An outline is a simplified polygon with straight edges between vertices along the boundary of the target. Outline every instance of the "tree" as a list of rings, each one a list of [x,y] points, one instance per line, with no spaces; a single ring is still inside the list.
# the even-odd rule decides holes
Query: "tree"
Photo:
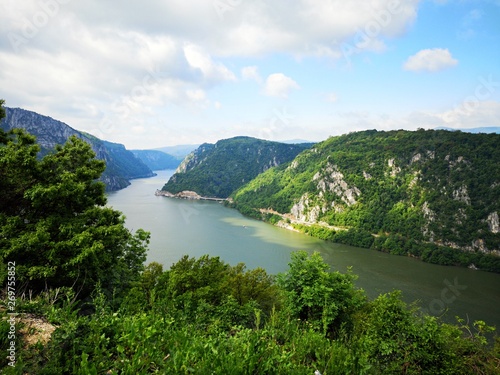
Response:
[[[250,301],[255,301],[266,316],[269,316],[273,308],[279,306],[280,302],[278,296],[278,291],[277,287],[274,283],[274,277],[270,275],[261,267],[251,270],[247,270],[245,264],[240,263],[230,269],[230,276],[228,280],[232,294],[241,307]]]
[[[293,315],[297,318],[308,321],[318,328],[322,328],[326,334],[340,328],[340,323],[349,323],[351,314],[364,304],[365,300],[364,293],[354,287],[355,276],[351,273],[343,274],[339,272],[329,272],[329,266],[324,262],[319,253],[315,252],[310,256],[304,251],[292,253],[292,259],[289,265],[289,271],[278,275],[277,281],[279,286],[286,291],[288,305]]]
[[[197,259],[188,257],[186,254],[181,260],[171,266],[169,277],[169,291],[173,297],[188,295],[196,301],[203,299],[210,304],[216,305],[220,303],[227,291],[226,281],[229,275],[230,266],[224,262],[218,257],[212,257],[204,255]]]
[[[235,266],[231,266],[223,261],[218,257],[204,255],[196,259],[185,255],[167,271],[157,278],[158,282],[154,292],[161,305],[167,305],[166,311],[182,311],[178,319],[186,319],[191,322],[196,321],[200,324],[214,324],[223,326],[240,325],[248,327],[253,325],[255,320],[265,319],[270,316],[274,307],[280,307],[279,293],[273,277],[267,274],[265,270],[261,268],[247,270],[244,264],[240,263]]]
[[[71,137],[65,145],[56,147],[55,151],[37,160],[39,148],[34,137],[19,129],[0,133],[0,187],[2,194],[0,205],[0,265],[0,283],[5,281],[5,264],[15,261],[18,286],[36,291],[64,286],[72,286],[84,296],[91,292],[98,283],[108,292],[127,288],[130,282],[136,279],[143,268],[149,234],[141,229],[133,235],[124,225],[125,219],[121,213],[105,206],[104,183],[95,181],[105,169],[105,163],[94,158],[95,154],[87,143],[76,137]]]
[[[3,99],[0,99],[0,122],[4,117],[5,119],[6,115],[5,110],[3,106],[5,102]]]

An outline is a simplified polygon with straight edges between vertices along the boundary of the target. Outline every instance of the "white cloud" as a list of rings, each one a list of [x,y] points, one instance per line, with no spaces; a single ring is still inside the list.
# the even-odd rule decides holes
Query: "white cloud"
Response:
[[[441,112],[431,111],[415,111],[402,118],[397,120],[402,127],[408,129],[427,128],[448,127],[456,129],[466,129],[482,127],[500,127],[500,102],[493,100],[487,100],[483,101],[465,102],[450,109]]]
[[[500,102],[492,100],[464,102],[447,110],[439,112],[435,111],[427,111],[419,110],[404,114],[397,115],[379,114],[369,112],[359,111],[338,114],[340,123],[343,123],[345,129],[356,130],[373,129],[375,128],[381,130],[400,129],[415,130],[418,128],[424,128],[429,129],[441,127],[448,127],[458,129],[467,129],[481,127],[500,127]]]
[[[215,63],[208,53],[204,52],[200,46],[190,43],[183,47],[185,58],[192,68],[199,69],[203,76],[203,80],[207,82],[235,81],[236,77],[232,72],[221,63]]]
[[[186,93],[189,98],[194,101],[203,101],[206,99],[206,95],[204,91],[200,89],[196,89],[192,90],[187,90]]]
[[[500,102],[492,100],[478,101],[480,100],[472,100],[468,101],[465,101],[451,109],[442,113],[437,114],[437,117],[442,120],[444,126],[459,128],[470,128],[494,126],[500,126]]]
[[[300,58],[314,57],[343,58],[342,45],[349,42],[362,51],[384,51],[386,38],[402,36],[416,18],[419,0],[332,0],[328,1],[304,0],[291,2],[287,0],[224,1],[229,7],[220,18],[211,1],[201,0],[145,0],[141,1],[123,0],[118,7],[114,2],[98,0],[75,1],[59,0],[3,0],[0,4],[0,85],[6,92],[7,105],[21,106],[60,119],[81,130],[98,129],[107,140],[123,141],[130,131],[158,124],[161,115],[172,128],[158,130],[158,134],[172,134],[171,129],[190,120],[195,128],[200,120],[189,117],[193,109],[221,107],[210,98],[211,90],[220,85],[238,82],[237,78],[256,81],[265,95],[284,98],[299,87],[297,82],[281,73],[261,76],[256,66],[241,66],[255,64],[255,60],[264,61],[272,53]],[[359,32],[370,35],[369,42],[358,43]],[[12,45],[9,35],[20,36],[21,45]],[[107,123],[115,123],[114,134]],[[56,5],[51,10],[45,7],[48,3]],[[256,58],[250,62],[243,62],[246,57]]]
[[[425,49],[420,51],[414,55],[410,56],[403,66],[404,70],[415,71],[428,71],[433,72],[438,71],[454,66],[458,64],[458,60],[454,59],[448,49],[434,48],[436,49]]]
[[[257,66],[248,66],[241,69],[241,74],[243,79],[246,80],[253,80],[257,82],[258,83],[262,83],[262,79],[259,73],[258,74],[258,70]]]
[[[360,30],[376,31],[375,39],[400,35],[415,18],[419,0],[378,0],[374,1],[358,0],[335,0],[327,1],[307,0],[292,2],[285,0],[276,0],[271,3],[260,1],[222,1],[228,5],[221,20],[213,1],[199,0],[184,1],[180,0],[161,1],[157,0],[145,0],[139,3],[129,0],[124,0],[118,9],[114,3],[95,0],[61,2],[58,13],[52,18],[58,18],[63,14],[70,13],[92,29],[106,27],[123,30],[134,30],[139,33],[154,35],[169,35],[181,41],[189,41],[195,44],[206,46],[209,55],[256,55],[276,51],[301,55],[322,55],[327,54],[333,56],[339,52],[339,43],[351,39]],[[35,0],[25,0],[21,2],[13,2],[13,7],[20,10],[30,20],[37,11],[43,11]],[[29,3],[30,7],[16,3]]]
[[[156,69],[164,73],[164,79],[175,80],[176,88],[181,83],[205,87],[235,80],[234,74],[221,62],[223,57],[246,56],[262,56],[267,53],[280,52],[296,56],[320,56],[341,57],[341,43],[352,39],[358,32],[374,22],[379,22],[382,26],[372,42],[383,44],[382,38],[401,34],[415,18],[418,0],[401,0],[393,12],[394,0],[380,0],[368,2],[361,0],[323,2],[311,0],[296,2],[277,0],[270,3],[259,1],[227,2],[229,6],[221,20],[211,1],[202,0],[182,1],[145,0],[140,3],[124,0],[118,8],[113,2],[90,0],[84,2],[60,0],[45,2],[34,0],[5,0],[0,7],[0,51],[0,84],[4,87],[10,86],[35,95],[26,80],[47,87],[55,86],[43,72],[53,70],[59,73],[58,80],[64,81],[65,90],[72,93],[75,102],[80,102],[83,95],[90,99],[108,96],[113,102],[117,95],[125,95],[148,71]],[[7,35],[18,35],[22,41],[20,45],[12,46]],[[68,59],[65,70],[61,70],[61,55]],[[42,52],[47,53],[42,62],[34,57]],[[95,100],[94,106],[105,106],[111,104]],[[256,69],[253,79],[263,83]],[[21,78],[29,71],[30,80]],[[62,87],[55,87],[54,98]],[[15,58],[20,64],[8,64]],[[2,68],[6,65],[10,65],[8,72]],[[44,4],[54,4],[49,10]],[[15,79],[6,79],[8,73]]]
[[[268,76],[265,83],[263,91],[265,95],[277,97],[286,98],[292,90],[296,89],[300,89],[300,86],[291,78],[281,73],[275,73]]]

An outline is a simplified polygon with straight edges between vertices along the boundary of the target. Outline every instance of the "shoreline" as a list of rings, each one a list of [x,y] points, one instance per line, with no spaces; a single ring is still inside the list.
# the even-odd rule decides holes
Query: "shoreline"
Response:
[[[373,250],[394,255],[411,257],[425,263],[446,266],[465,268],[475,271],[488,272],[496,274],[500,274],[500,268],[498,268],[492,259],[498,258],[497,251],[490,253],[480,253],[468,251],[467,249],[453,248],[437,242],[426,242],[413,244],[416,246],[401,247],[400,251],[396,252],[384,247],[385,241],[391,238],[391,233],[385,233],[381,234],[369,233],[373,241],[369,245],[359,242],[360,239],[355,227],[343,227],[331,226],[324,222],[312,223],[299,220],[288,214],[281,214],[273,209],[255,209],[260,214],[260,218],[253,216],[249,216],[256,219],[277,227],[287,230],[300,233],[325,241]],[[280,220],[273,220],[266,215],[278,216]],[[444,262],[439,257],[447,257]],[[430,255],[428,249],[435,257]],[[232,206],[236,209],[240,212],[236,206]],[[462,255],[467,259],[461,259]]]
[[[228,198],[224,198],[208,197],[201,196],[197,193],[193,191],[187,191],[189,190],[179,192],[179,193],[174,194],[167,191],[160,190],[156,190],[155,195],[158,196],[162,196],[170,198],[184,199],[193,200],[205,200],[210,201],[223,202],[229,200]]]

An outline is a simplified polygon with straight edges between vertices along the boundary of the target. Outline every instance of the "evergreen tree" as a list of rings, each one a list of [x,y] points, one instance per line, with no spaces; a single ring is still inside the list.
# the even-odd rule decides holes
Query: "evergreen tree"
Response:
[[[55,288],[63,286],[72,286],[84,296],[91,292],[99,282],[105,291],[126,288],[139,274],[143,267],[149,234],[139,229],[134,236],[124,225],[124,218],[120,212],[104,206],[106,202],[103,183],[96,181],[105,169],[104,162],[96,159],[91,147],[81,139],[72,136],[65,145],[58,145],[53,153],[37,159],[39,148],[34,137],[19,129],[6,132],[0,130],[0,192],[0,282],[4,282],[6,274],[5,270],[8,262],[15,262],[18,291],[23,289],[37,292],[47,288]]]

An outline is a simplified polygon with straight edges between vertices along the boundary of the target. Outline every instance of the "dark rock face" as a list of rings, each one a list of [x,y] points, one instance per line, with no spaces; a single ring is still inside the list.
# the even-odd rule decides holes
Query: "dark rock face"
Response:
[[[16,128],[21,128],[25,130],[36,137],[41,149],[41,155],[48,153],[58,144],[64,144],[69,137],[74,135],[84,140],[90,144],[98,159],[104,160],[106,164],[106,169],[100,179],[106,184],[106,189],[110,191],[122,189],[130,184],[129,179],[137,178],[150,177],[154,174],[141,160],[135,157],[133,153],[127,150],[123,145],[101,140],[89,134],[78,131],[66,124],[50,117],[41,115],[35,112],[30,111],[18,108],[5,108],[6,112],[6,116],[0,124],[1,128],[6,131]]]

